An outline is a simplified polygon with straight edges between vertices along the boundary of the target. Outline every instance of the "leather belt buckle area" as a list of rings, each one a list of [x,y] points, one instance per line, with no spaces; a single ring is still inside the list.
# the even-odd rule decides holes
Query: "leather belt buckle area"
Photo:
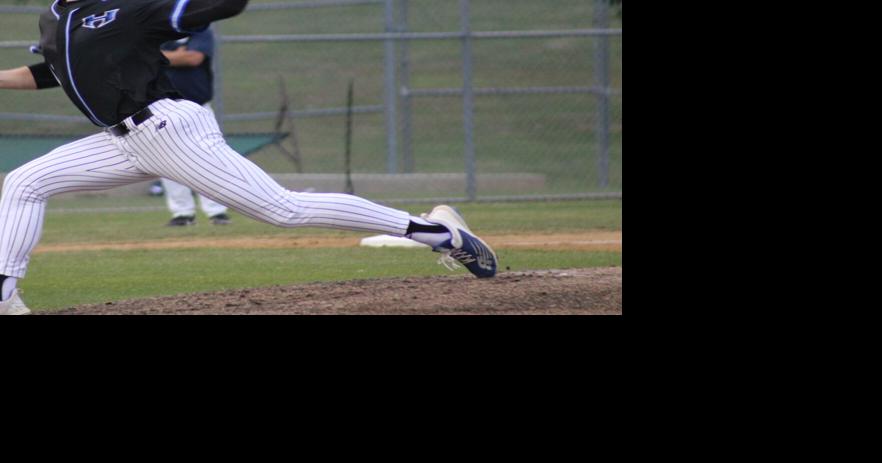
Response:
[[[149,119],[153,114],[149,108],[144,108],[144,109],[136,113],[129,118],[134,126],[137,126]],[[127,135],[130,131],[124,120],[123,122],[107,128],[108,132],[115,136],[120,137]]]
[[[124,122],[114,126],[108,127],[108,132],[115,136],[120,137],[125,136],[129,131]]]

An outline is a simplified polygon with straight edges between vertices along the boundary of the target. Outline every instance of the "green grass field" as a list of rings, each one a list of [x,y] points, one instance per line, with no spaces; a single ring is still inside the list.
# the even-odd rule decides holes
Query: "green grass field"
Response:
[[[442,275],[450,273],[434,262],[437,255],[427,251],[354,248],[334,249],[206,249],[66,252],[39,253],[33,256],[27,277],[20,282],[27,302],[32,309],[45,310],[134,298],[309,282],[388,277]],[[76,244],[176,239],[214,239],[231,237],[263,237],[277,235],[348,235],[342,232],[313,229],[287,230],[264,225],[236,215],[232,227],[213,227],[206,223],[180,230],[163,227],[169,216],[164,212],[124,213],[64,213],[60,209],[104,206],[101,201],[76,199],[51,201],[41,245]],[[592,230],[622,230],[622,201],[574,201],[569,202],[484,204],[463,204],[458,206],[475,230],[481,233],[550,233]],[[592,252],[512,250],[500,249],[501,268],[516,271],[531,269],[588,267],[622,265],[622,254],[618,252]],[[404,206],[411,213],[424,212],[425,206]],[[144,198],[142,204],[161,204],[160,200]]]

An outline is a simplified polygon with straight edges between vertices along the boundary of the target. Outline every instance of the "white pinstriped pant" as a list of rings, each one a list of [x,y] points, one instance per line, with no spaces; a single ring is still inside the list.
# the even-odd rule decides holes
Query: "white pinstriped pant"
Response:
[[[192,190],[186,186],[165,178],[161,179],[167,206],[173,217],[190,216],[195,216],[196,210],[196,202]],[[227,213],[227,207],[201,195],[197,195],[199,200],[199,205],[206,216],[211,217],[221,214]],[[210,103],[206,103],[201,105],[213,115],[214,113]]]
[[[410,213],[385,207],[355,196],[340,194],[316,194],[298,193],[286,190],[254,164],[227,146],[212,114],[197,104],[187,101],[174,101],[165,99],[149,106],[154,116],[136,127],[127,122],[131,132],[122,138],[103,132],[65,145],[16,169],[6,177],[0,202],[0,274],[20,278],[25,276],[30,253],[39,242],[48,198],[61,193],[103,190],[160,177],[167,178],[188,186],[199,193],[256,220],[282,227],[316,227],[389,234],[400,236],[405,234],[410,221]]]

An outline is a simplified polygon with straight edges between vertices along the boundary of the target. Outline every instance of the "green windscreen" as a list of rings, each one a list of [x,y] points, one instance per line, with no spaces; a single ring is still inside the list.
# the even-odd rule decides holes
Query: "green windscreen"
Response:
[[[0,172],[9,172],[26,163],[51,151],[56,148],[79,138],[75,136],[8,136],[0,135]],[[274,133],[264,133],[262,134],[239,134],[226,136],[227,143],[236,151],[245,157],[267,145],[275,142],[285,135]]]

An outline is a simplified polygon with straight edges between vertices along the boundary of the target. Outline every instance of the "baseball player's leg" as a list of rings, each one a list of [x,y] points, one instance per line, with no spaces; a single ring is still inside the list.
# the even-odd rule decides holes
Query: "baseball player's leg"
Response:
[[[189,187],[165,178],[162,178],[162,183],[165,194],[167,206],[169,210],[172,214],[173,218],[182,217],[191,217],[195,215],[196,210],[196,206],[192,191]]]
[[[212,115],[199,105],[184,101],[161,100],[150,107],[156,116],[128,138],[132,147],[138,151],[144,170],[185,184],[202,194],[256,220],[283,227],[317,227],[405,236],[427,244],[464,264],[479,277],[494,276],[496,268],[496,256],[486,243],[474,236],[457,213],[449,208],[437,208],[424,218],[414,217],[406,212],[386,207],[355,196],[340,194],[299,193],[286,190],[257,166],[228,147]]]
[[[169,179],[163,178],[161,180],[166,193],[167,206],[174,217],[190,217],[195,216],[196,208],[195,200],[193,196],[194,192],[189,187]],[[201,209],[209,217],[227,212],[227,207],[197,193],[199,197]],[[210,103],[206,103],[202,105],[204,109],[210,113],[213,118],[217,118]]]
[[[149,179],[155,177],[140,170],[119,150],[106,133],[100,133],[65,145],[12,171],[5,179],[0,200],[0,279],[4,280],[2,297],[8,297],[11,290],[8,286],[9,277],[17,279],[25,276],[30,254],[40,239],[47,200],[52,196],[67,192],[104,190]]]
[[[204,214],[211,219],[214,224],[223,225],[231,223],[228,214],[227,216],[228,209],[226,206],[202,195],[198,195],[200,206]],[[210,102],[208,102],[202,105],[211,115],[211,118],[217,119]]]
[[[222,203],[251,218],[281,227],[318,227],[404,235],[410,222],[410,215],[406,212],[388,208],[354,196],[339,194],[302,194],[286,190],[257,166],[227,146],[211,114],[198,105],[184,101],[161,100],[150,107],[156,116],[146,123],[144,128],[135,132],[129,137],[131,146],[141,154],[138,158],[144,169],[186,185],[212,200]]]

